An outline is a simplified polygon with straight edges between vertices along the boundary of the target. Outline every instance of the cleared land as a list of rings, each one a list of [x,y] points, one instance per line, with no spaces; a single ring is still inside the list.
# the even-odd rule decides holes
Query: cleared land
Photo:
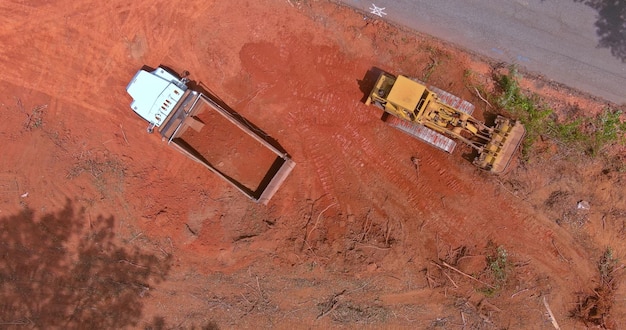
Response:
[[[0,323],[9,327],[69,328],[73,327],[222,328],[358,326],[424,328],[551,328],[546,303],[563,329],[585,328],[580,318],[610,326],[625,324],[626,307],[624,286],[619,284],[626,247],[626,206],[623,157],[591,159],[538,137],[535,156],[499,178],[479,171],[463,156],[471,151],[458,146],[452,156],[410,138],[380,121],[380,111],[361,102],[373,83],[364,78],[371,67],[413,76],[473,102],[478,116],[493,109],[478,97],[475,86],[493,91],[493,74],[500,66],[430,38],[397,28],[326,1],[187,1],[183,7],[172,1],[110,1],[99,3],[60,0],[55,2],[0,1],[2,92],[0,100],[2,149],[0,184]],[[225,182],[145,132],[145,123],[132,113],[124,87],[141,66],[161,64],[180,71],[186,70],[238,112],[279,142],[298,164],[267,207],[253,203]],[[600,113],[608,104],[549,82],[526,76],[521,86],[542,95],[559,119]],[[589,202],[590,209],[578,207],[580,201]]]

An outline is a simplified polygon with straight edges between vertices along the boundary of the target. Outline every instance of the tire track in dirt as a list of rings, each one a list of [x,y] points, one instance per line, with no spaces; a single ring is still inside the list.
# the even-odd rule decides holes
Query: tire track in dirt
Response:
[[[384,186],[391,185],[393,189],[401,192],[406,197],[408,201],[414,201],[418,199],[417,192],[410,187],[417,184],[414,177],[414,172],[409,172],[410,168],[404,165],[403,156],[406,155],[406,151],[401,151],[396,142],[392,140],[382,140],[382,145],[378,145],[378,141],[372,136],[366,136],[359,134],[359,128],[348,124],[347,127],[351,133],[353,139],[359,141],[361,148],[363,162],[368,162],[368,166],[373,166],[379,170],[376,180],[384,182]],[[373,145],[372,141],[376,141],[377,145]],[[365,175],[372,175],[368,173],[362,173]]]
[[[420,163],[424,163],[424,169],[428,169],[430,173],[433,173],[436,178],[444,183],[444,187],[440,188],[445,189],[444,193],[452,192],[464,194],[471,191],[471,187],[469,187],[457,178],[460,174],[457,169],[462,166],[473,166],[468,162],[463,161],[462,165],[455,163],[454,156],[447,155],[441,151],[429,146],[424,146],[425,152],[421,152],[419,157]],[[431,178],[430,174],[427,178]]]
[[[444,181],[449,191],[458,191],[461,186],[453,176],[446,175],[450,166],[454,167],[453,162],[442,160],[442,155],[434,156],[438,151],[400,132],[392,131],[387,131],[381,139],[381,145],[371,151],[370,157],[377,160],[380,167],[384,168],[383,172],[387,173],[387,180],[394,185],[394,189],[399,189],[404,192],[407,198],[408,205],[419,206],[426,209],[432,205],[424,197],[442,195],[448,191],[442,191],[439,183],[434,183],[431,178]],[[384,159],[377,157],[381,152],[386,152]],[[416,157],[418,164],[412,164],[411,157]],[[385,125],[380,130],[395,130]],[[440,188],[435,191],[435,187]]]
[[[358,112],[360,95],[354,97],[348,96],[358,92],[356,80],[348,76],[337,76],[336,72],[344,72],[347,65],[352,65],[343,54],[330,47],[323,45],[308,45],[295,38],[291,38],[272,46],[260,44],[247,45],[246,57],[250,53],[258,53],[255,49],[264,50],[276,49],[279,58],[287,62],[271,68],[281,71],[271,76],[264,72],[255,73],[257,69],[252,70],[252,76],[261,83],[269,83],[274,79],[282,76],[287,81],[284,85],[289,86],[289,98],[279,97],[285,90],[271,90],[276,96],[265,94],[271,99],[279,99],[284,102],[282,108],[288,110],[287,125],[297,131],[297,138],[291,140],[299,140],[304,154],[296,158],[305,159],[309,162],[317,180],[321,186],[322,192],[341,204],[352,195],[357,194],[362,183],[357,174],[361,164],[358,157],[354,156],[353,150],[361,149],[358,142],[344,132],[359,128],[359,123],[369,119]],[[248,58],[242,58],[242,63],[249,63]]]
[[[572,238],[560,228],[555,228],[554,224],[533,214],[533,210],[521,210],[512,208],[506,199],[492,198],[485,200],[470,199],[465,201],[455,200],[451,203],[450,198],[442,199],[441,210],[435,194],[435,198],[427,197],[434,203],[433,208],[424,210],[426,219],[422,231],[409,223],[409,234],[421,235],[427,237],[437,237],[440,248],[455,248],[461,246],[479,246],[491,241],[498,245],[502,245],[516,260],[529,261],[532,266],[539,270],[539,274],[560,274],[565,272],[569,273],[572,267],[572,262],[580,261],[584,254],[578,247],[574,247],[567,244]],[[581,279],[577,276],[572,276],[568,279],[553,278],[559,286],[566,287],[569,280],[575,283]],[[465,213],[467,204],[473,210],[471,214]],[[577,263],[576,267],[588,267],[589,264]],[[535,243],[531,245],[525,244],[530,241]],[[564,255],[568,260],[562,260]]]
[[[150,327],[147,322],[163,317],[163,308],[174,310],[162,321],[168,324],[182,318],[192,328],[214,309],[215,326],[257,327],[288,321],[332,327],[348,323],[335,321],[334,316],[346,310],[363,320],[376,298],[400,293],[383,304],[388,312],[372,322],[374,326],[426,327],[436,317],[455,314],[448,324],[461,324],[456,298],[475,291],[454,290],[448,284],[425,293],[440,310],[413,317],[422,295],[402,296],[416,285],[427,286],[423,271],[437,249],[479,246],[489,239],[511,251],[515,261],[530,262],[523,275],[558,278],[545,290],[527,285],[529,297],[520,293],[518,303],[505,301],[511,292],[485,299],[505,311],[474,310],[475,314],[488,313],[495,326],[508,323],[497,316],[519,317],[518,310],[531,309],[537,295],[548,294],[562,302],[557,318],[563,317],[572,297],[551,288],[568,284],[570,273],[591,265],[559,226],[502,191],[495,180],[479,173],[457,152],[450,156],[383,125],[376,110],[358,102],[363,96],[357,82],[373,64],[415,73],[430,55],[405,57],[416,45],[402,46],[403,35],[393,34],[382,24],[375,25],[350,11],[336,16],[337,8],[322,2],[205,2],[199,3],[137,2],[77,3],[54,1],[54,5],[28,7],[15,1],[0,3],[0,8],[11,8],[3,22],[29,33],[16,36],[0,31],[5,47],[22,47],[22,51],[0,49],[5,81],[27,77],[28,81],[7,88],[11,93],[18,91],[24,101],[36,89],[53,99],[48,107],[59,114],[45,122],[67,121],[73,141],[63,141],[62,147],[72,151],[63,159],[49,142],[40,144],[11,140],[5,162],[18,172],[30,186],[27,202],[63,204],[65,196],[97,199],[94,204],[77,199],[94,214],[113,214],[118,221],[113,231],[116,236],[123,235],[127,221],[137,225],[124,244],[143,244],[158,237],[164,249],[155,253],[173,254],[175,266],[166,281],[156,286],[158,297],[145,297],[138,326]],[[142,64],[163,64],[191,71],[193,79],[205,79],[230,106],[281,142],[298,164],[267,208],[253,203],[200,166],[171,150],[144,132],[145,125],[128,108],[129,99],[123,87]],[[100,191],[93,187],[91,168],[71,181],[63,180],[65,170],[74,166],[74,150],[108,149],[129,167],[123,193],[100,200]],[[270,43],[273,54],[252,65],[275,61],[258,69],[278,71],[259,78],[239,64],[240,48],[249,43]],[[349,249],[363,222],[370,221],[369,243],[385,243],[382,249],[358,246],[350,254],[333,252]],[[333,312],[316,321],[321,303],[331,298],[341,298]],[[456,76],[449,76],[454,57],[438,68],[458,84],[463,74],[459,64]],[[310,233],[312,252],[294,249]],[[525,325],[546,323],[542,313],[531,310],[535,318]],[[376,51],[351,42],[358,38],[363,45],[376,41]],[[354,294],[337,295],[337,283]],[[313,6],[327,6],[326,13],[311,12]],[[356,55],[349,56],[333,45],[338,43]],[[12,113],[19,130],[23,113]],[[196,281],[216,272],[220,275],[202,283]],[[354,21],[353,32],[345,29],[345,21]],[[12,195],[16,192],[13,183],[5,183]],[[8,92],[5,104],[16,103]],[[320,221],[315,230],[306,221]],[[419,157],[418,171],[410,160]],[[117,121],[127,117],[123,130]],[[351,281],[342,281],[346,274],[354,275]],[[106,188],[105,193],[115,192],[116,186]],[[189,297],[198,287],[205,291]],[[368,60],[353,57],[368,54]],[[431,296],[436,290],[446,295]],[[288,275],[276,277],[277,270]],[[561,254],[571,261],[560,261]]]
[[[297,125],[305,154],[302,158],[309,159],[313,164],[314,170],[317,174],[317,178],[321,184],[323,193],[340,203],[345,203],[345,199],[350,199],[361,190],[363,183],[361,178],[367,175],[361,173],[362,162],[367,161],[361,156],[360,150],[369,147],[367,139],[359,134],[357,125],[352,124],[351,118],[338,122],[335,114],[323,115],[336,118],[329,122],[324,121],[320,123],[315,116],[314,120],[298,121],[299,113],[289,117],[290,125]],[[322,93],[317,95],[323,99],[330,99],[337,96]],[[328,134],[329,129],[332,133]]]
[[[124,89],[132,75],[148,59],[143,56],[149,47],[176,48],[172,43],[176,36],[186,36],[179,29],[181,25],[168,26],[161,24],[155,28],[145,24],[149,15],[172,21],[176,11],[169,8],[175,8],[176,4],[163,1],[154,4],[153,9],[127,3],[108,2],[101,4],[76,2],[62,7],[47,5],[32,7],[5,1],[0,6],[15,19],[8,20],[4,31],[11,31],[1,36],[3,43],[14,45],[0,50],[1,61],[12,65],[3,65],[4,78],[27,76],[34,78],[22,81],[22,87],[54,96],[68,104],[78,106],[92,114],[117,117],[128,113]],[[127,60],[134,51],[140,55],[133,60]],[[133,43],[141,43],[139,49],[133,50]],[[169,13],[169,17],[163,17],[163,13]],[[25,52],[31,55],[24,57]]]
[[[334,196],[332,182],[333,177],[330,171],[325,164],[333,163],[331,159],[323,146],[326,147],[324,141],[319,141],[310,128],[311,126],[301,123],[299,129],[302,133],[303,150],[305,151],[305,155],[302,156],[303,159],[308,159],[312,163],[315,173],[317,173],[317,178],[321,184],[323,195],[327,195]],[[312,139],[315,141],[310,141]]]
[[[418,160],[418,164],[419,168],[416,171],[420,178],[416,183],[415,189],[421,193],[415,196],[410,200],[410,204],[415,205],[420,205],[425,206],[424,196],[436,197],[440,194],[434,192],[432,185],[430,181],[431,175],[427,174],[438,164],[434,159],[429,152],[424,153],[419,153]]]
[[[33,12],[37,11],[36,6],[31,5],[20,2],[8,0],[0,2],[0,11],[2,14],[2,19],[1,21],[4,29],[0,32],[0,36],[4,37],[8,35],[15,35],[24,32],[25,28],[31,24],[31,19],[33,16]]]
[[[458,167],[454,162],[453,158],[439,152],[433,148],[402,134],[391,133],[382,138],[380,146],[374,148],[370,147],[364,148],[368,158],[372,159],[384,175],[383,180],[387,181],[393,188],[393,190],[401,191],[406,198],[405,206],[409,214],[423,211],[425,216],[436,221],[430,221],[428,225],[429,231],[436,233],[452,241],[461,241],[476,229],[467,218],[463,208],[456,200],[454,205],[445,205],[451,202],[444,200],[443,196],[458,196],[454,199],[467,195],[471,197],[473,186],[466,180],[460,180],[458,175],[464,175],[451,170]],[[414,168],[410,161],[410,157],[417,157],[419,163],[419,169]],[[487,237],[491,235],[491,231],[480,231],[480,236]],[[409,226],[416,230],[417,222]],[[380,157],[381,153],[386,153],[386,157]],[[459,166],[472,166],[469,164],[462,164]],[[381,129],[394,129],[388,126]],[[446,213],[442,213],[441,209],[446,209]],[[442,218],[443,214],[450,215]]]
[[[316,163],[317,172],[321,173],[320,181],[321,179],[325,192],[342,207],[345,202],[345,198],[352,197],[355,193],[352,188],[359,185],[358,181],[345,162],[343,158],[336,157],[342,153],[342,146],[338,145],[337,135],[324,139],[319,139],[320,143],[315,144],[316,148],[312,150],[315,160],[323,160]]]
[[[441,210],[424,210],[431,219],[428,223],[423,234],[439,237],[442,242],[450,242],[452,247],[479,242],[485,243],[491,241],[502,245],[520,258],[534,255],[533,264],[553,274],[567,272],[571,266],[570,262],[581,258],[585,255],[580,248],[566,244],[573,239],[563,230],[547,219],[539,216],[531,209],[515,207],[510,195],[499,190],[498,186],[490,186],[489,182],[476,177],[476,187],[484,187],[483,194],[470,193],[466,196],[475,196],[468,199],[464,198],[465,194],[454,194],[437,190],[427,195],[436,197],[432,199],[437,205],[436,196],[446,196],[441,202]],[[445,181],[446,187],[454,187],[458,190],[465,191],[472,188],[471,181],[454,179]],[[436,166],[437,162],[433,162],[425,156],[424,162]],[[524,243],[530,241],[536,242],[531,246]],[[560,285],[566,285],[566,281],[559,280]],[[467,209],[473,210],[471,214],[467,214]],[[569,261],[562,260],[564,255]],[[454,175],[449,170],[447,175]],[[586,267],[580,264],[576,267]]]
[[[37,22],[38,24],[28,24],[8,28],[19,30],[14,35],[5,37],[5,41],[15,45],[2,54],[8,62],[15,64],[2,69],[8,77],[35,76],[36,78],[22,81],[22,87],[58,97],[66,102],[96,111],[102,107],[98,103],[108,96],[104,93],[98,94],[95,90],[98,84],[107,81],[108,72],[102,69],[102,63],[107,64],[111,46],[95,40],[102,40],[101,32],[97,28],[84,30],[84,25],[103,26],[100,22],[106,20],[96,6],[77,3],[73,6],[60,8],[43,6],[24,14],[28,16],[27,22]],[[88,81],[75,80],[86,73],[94,76]],[[24,50],[32,55],[23,57]],[[22,36],[29,35],[28,39]]]
[[[369,192],[372,196],[359,196],[361,200],[367,200],[369,204],[363,206],[363,210],[373,207],[377,209],[381,216],[389,220],[400,221],[402,230],[403,238],[419,231],[418,226],[425,222],[419,221],[408,221],[417,215],[422,216],[422,211],[432,218],[441,218],[436,196],[442,196],[448,192],[432,189],[433,183],[427,179],[431,176],[430,172],[446,174],[445,164],[431,156],[429,152],[419,153],[425,155],[426,165],[430,167],[426,179],[418,179],[419,175],[410,160],[414,143],[418,143],[403,135],[390,135],[394,138],[372,136],[368,129],[372,132],[371,126],[356,125],[352,122],[346,122],[340,132],[335,135],[340,142],[343,158],[351,160],[348,170],[355,173],[354,182],[359,182],[359,189],[365,192]],[[434,231],[441,231],[444,235],[455,236],[450,232],[455,229],[462,233],[468,232],[453,221],[434,221]],[[457,179],[448,179],[446,185],[450,189],[462,186]],[[396,213],[397,208],[388,209],[385,205],[390,201],[402,211]],[[367,163],[367,167],[361,170],[361,163]],[[376,173],[368,172],[372,167],[377,169]],[[381,129],[391,129],[386,126]]]

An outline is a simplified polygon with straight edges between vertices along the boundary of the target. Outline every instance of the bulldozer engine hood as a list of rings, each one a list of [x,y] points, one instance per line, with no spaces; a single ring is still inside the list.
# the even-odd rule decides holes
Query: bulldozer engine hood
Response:
[[[388,101],[409,111],[414,111],[419,103],[426,88],[425,86],[403,76],[398,76],[387,98]]]

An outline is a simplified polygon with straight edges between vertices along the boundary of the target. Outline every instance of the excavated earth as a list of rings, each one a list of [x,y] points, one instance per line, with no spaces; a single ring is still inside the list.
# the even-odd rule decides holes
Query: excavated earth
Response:
[[[494,63],[442,42],[327,1],[154,1],[1,1],[0,62],[2,77],[0,136],[4,142],[0,165],[0,328],[144,328],[148,329],[233,328],[402,328],[581,329],[599,324],[613,329],[626,324],[626,288],[620,282],[626,247],[625,159],[600,157],[590,159],[540,140],[534,157],[523,162],[516,159],[507,173],[496,177],[472,167],[467,147],[458,146],[453,155],[438,151],[384,124],[378,109],[362,104],[377,69],[413,76],[474,102],[478,118],[490,108],[471,86],[492,86]],[[125,86],[143,65],[191,71],[191,79],[213,93],[272,138],[292,156],[297,165],[268,206],[257,205],[198,164],[194,163],[145,130],[147,124],[131,111]],[[562,117],[598,114],[608,104],[527,72],[521,84],[544,98]],[[214,138],[215,154],[237,154],[239,172],[257,166],[245,151],[228,150],[228,137],[217,134]],[[611,288],[603,290],[599,267],[608,247],[618,261],[610,273]]]

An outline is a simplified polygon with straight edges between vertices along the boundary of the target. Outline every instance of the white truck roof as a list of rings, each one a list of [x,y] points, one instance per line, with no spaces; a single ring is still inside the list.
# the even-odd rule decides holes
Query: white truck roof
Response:
[[[151,72],[143,70],[138,71],[126,88],[127,91],[133,99],[131,106],[132,110],[154,126],[160,126],[170,113],[182,96],[187,87],[181,80],[161,68],[159,68]]]

